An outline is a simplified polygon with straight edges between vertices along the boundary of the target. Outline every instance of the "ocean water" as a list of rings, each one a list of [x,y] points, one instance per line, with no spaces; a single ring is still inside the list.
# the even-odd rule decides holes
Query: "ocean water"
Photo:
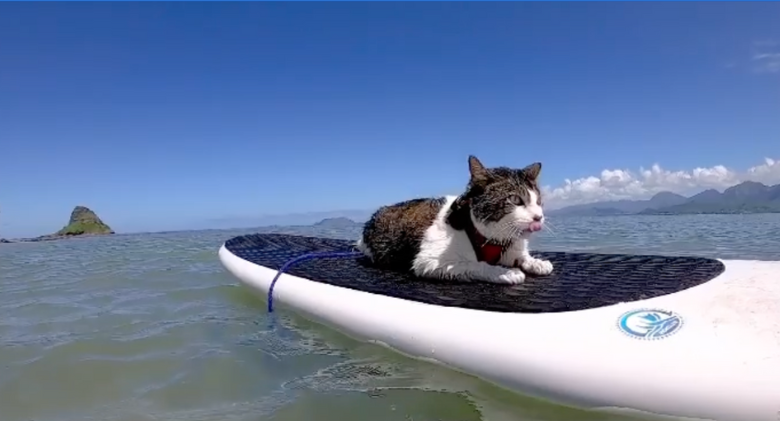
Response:
[[[515,395],[470,376],[406,358],[373,345],[362,344],[282,310],[269,319],[262,301],[248,294],[218,263],[216,252],[225,240],[248,232],[269,231],[356,238],[357,230],[335,232],[306,227],[142,234],[38,243],[0,245],[0,421],[149,421],[153,420],[224,421],[378,421],[471,420],[572,421],[620,420],[625,418],[567,409]],[[715,215],[707,216],[636,216],[556,219],[533,243],[537,249],[556,250],[700,255],[732,259],[780,260],[780,215]]]

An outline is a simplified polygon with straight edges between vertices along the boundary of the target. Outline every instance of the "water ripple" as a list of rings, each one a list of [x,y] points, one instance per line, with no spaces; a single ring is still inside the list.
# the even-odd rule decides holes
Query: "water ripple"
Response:
[[[512,395],[470,377],[431,365],[413,361],[371,345],[361,344],[286,312],[267,317],[262,303],[238,286],[217,262],[216,251],[227,238],[256,230],[237,230],[130,235],[30,244],[0,245],[0,405],[3,421],[55,421],[232,420],[238,421],[318,419],[323,421],[459,419],[463,421],[492,420],[616,420],[620,418],[574,412]],[[534,240],[534,247],[551,250],[698,255],[735,259],[780,260],[780,215],[718,216],[669,217],[551,218],[555,234],[547,231]],[[314,234],[353,239],[358,237],[358,230],[338,232],[291,227],[260,230],[304,234]]]

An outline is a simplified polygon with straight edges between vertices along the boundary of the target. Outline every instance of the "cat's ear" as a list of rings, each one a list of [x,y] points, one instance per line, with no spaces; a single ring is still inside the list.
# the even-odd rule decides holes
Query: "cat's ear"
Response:
[[[470,155],[468,160],[469,162],[469,168],[471,176],[471,180],[478,183],[487,181],[490,177],[490,173],[483,165],[474,155]]]
[[[534,181],[538,179],[542,166],[541,162],[536,162],[531,164],[524,168],[523,168],[522,172],[525,173],[528,178]]]

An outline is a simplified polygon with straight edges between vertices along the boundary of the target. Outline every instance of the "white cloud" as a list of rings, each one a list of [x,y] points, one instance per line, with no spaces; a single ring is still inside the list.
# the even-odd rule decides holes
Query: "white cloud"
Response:
[[[747,180],[761,182],[768,185],[780,184],[780,160],[765,158],[764,163],[750,168],[745,171],[739,171],[719,165],[708,168],[696,168],[686,171],[673,171],[664,169],[658,164],[652,165],[649,169],[641,168],[636,172],[625,169],[604,169],[599,176],[584,177],[574,180],[566,179],[563,185],[556,187],[544,186],[545,201],[551,209],[564,206],[608,200],[631,199],[646,199],[661,191],[669,191],[686,195],[713,188],[721,191],[726,188]]]
[[[752,56],[751,58],[754,71],[761,73],[776,73],[780,72],[780,42],[772,41],[762,41],[754,43]]]

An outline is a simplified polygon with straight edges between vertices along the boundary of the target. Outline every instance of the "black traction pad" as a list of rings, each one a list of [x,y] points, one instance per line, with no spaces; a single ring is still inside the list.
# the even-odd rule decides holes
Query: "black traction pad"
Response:
[[[532,252],[533,256],[551,260],[554,266],[553,274],[545,277],[527,277],[524,283],[517,285],[505,285],[482,282],[457,282],[418,278],[413,275],[373,268],[368,258],[321,258],[297,262],[285,272],[314,281],[361,291],[430,304],[500,312],[534,313],[572,311],[646,299],[678,292],[704,283],[715,278],[726,269],[719,260],[696,257],[545,252]],[[352,251],[354,243],[346,240],[278,234],[253,234],[232,238],[225,243],[226,248],[238,257],[261,266],[277,270],[287,261],[307,253],[342,251]]]

